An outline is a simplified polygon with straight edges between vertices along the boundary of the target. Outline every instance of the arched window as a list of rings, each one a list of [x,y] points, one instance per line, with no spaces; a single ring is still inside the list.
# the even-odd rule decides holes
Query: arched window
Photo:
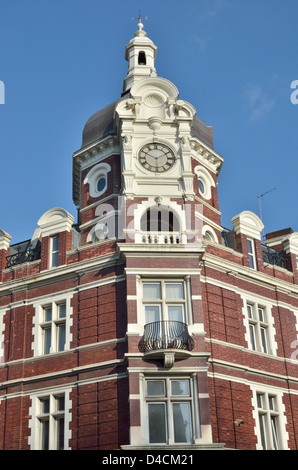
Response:
[[[156,206],[148,209],[144,214],[141,219],[141,230],[148,232],[176,232],[180,231],[180,225],[179,220],[175,213],[169,208],[165,206]]]
[[[138,65],[146,65],[146,56],[144,51],[140,51],[138,57]]]

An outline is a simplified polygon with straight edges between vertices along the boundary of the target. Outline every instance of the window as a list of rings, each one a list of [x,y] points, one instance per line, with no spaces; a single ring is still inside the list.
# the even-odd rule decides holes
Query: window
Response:
[[[213,178],[210,173],[204,166],[200,165],[199,165],[194,168],[194,172],[197,176],[197,186],[200,197],[201,196],[206,200],[210,200],[212,196],[212,188],[216,186],[216,184]]]
[[[111,166],[105,163],[101,163],[96,165],[89,171],[84,180],[84,184],[89,184],[89,194],[92,198],[96,198],[100,196],[107,190],[108,186],[108,174],[111,170]]]
[[[153,281],[151,282],[143,282],[143,298],[144,306],[145,324],[154,322],[169,321],[181,322],[186,323],[185,300],[185,289],[184,282],[166,281],[161,281],[157,282]]]
[[[69,398],[70,390],[57,393],[50,393],[39,396],[31,396],[32,401],[32,405],[30,409],[31,419],[29,422],[29,426],[31,429],[31,435],[29,438],[29,443],[32,450],[64,450],[69,449],[68,442],[70,436],[69,425],[71,417],[70,411],[71,405]]]
[[[57,267],[59,264],[59,235],[57,235],[50,238],[50,267]]]
[[[198,187],[201,194],[204,195],[205,193],[205,186],[203,180],[199,178],[198,181]]]
[[[159,378],[149,379],[145,381],[146,413],[148,421],[147,425],[148,429],[148,440],[150,444],[191,444],[194,440],[195,436],[194,423],[194,410],[195,404],[193,398],[193,382],[188,378]]]
[[[169,207],[163,206],[154,207],[148,209],[141,219],[141,230],[149,232],[176,232],[180,231],[180,225],[178,217],[174,213]]]
[[[146,65],[146,56],[144,51],[140,51],[138,55],[138,65]]]
[[[53,303],[51,305],[43,308],[43,321],[40,326],[42,330],[43,344],[43,354],[48,354],[52,352],[59,352],[65,350],[66,332],[66,303],[57,304]]]
[[[98,178],[97,185],[97,189],[98,193],[102,193],[106,187],[106,182],[107,184],[106,178],[105,176],[101,176]]]
[[[281,435],[280,406],[278,396],[265,392],[257,392],[256,397],[257,401],[258,425],[260,443],[260,447],[264,450],[277,450],[282,449]]]
[[[250,239],[247,239],[248,254],[249,260],[249,264],[250,268],[255,269],[256,269],[256,263],[254,245],[254,241]]]
[[[54,353],[58,353],[69,350],[72,338],[71,330],[72,322],[72,312],[71,301],[73,294],[69,292],[69,294],[57,296],[54,300],[50,300],[42,301],[34,305],[35,309],[35,315],[33,321],[33,338],[34,338],[32,346],[34,352],[34,356],[48,355]]]
[[[270,353],[269,342],[269,324],[267,320],[267,313],[265,308],[257,304],[253,304],[247,303],[247,312],[249,332],[249,341],[251,349],[265,353]]]

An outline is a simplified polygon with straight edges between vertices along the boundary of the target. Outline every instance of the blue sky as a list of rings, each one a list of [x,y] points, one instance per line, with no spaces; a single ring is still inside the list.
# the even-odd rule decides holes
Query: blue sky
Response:
[[[129,0],[0,0],[0,80],[5,84],[5,104],[0,104],[0,227],[11,235],[13,244],[31,238],[41,214],[54,207],[63,207],[77,218],[76,209],[72,201],[72,154],[80,148],[84,124],[93,113],[120,97],[127,70],[124,49],[136,30],[137,22],[131,20],[140,10],[145,17],[144,28],[158,48],[156,66],[158,75],[172,81],[179,90],[180,98],[190,102],[195,108],[199,117],[208,125],[213,126],[215,150],[225,158],[218,185],[223,227],[232,228],[231,218],[243,210],[250,210],[259,215],[258,196],[275,188],[263,197],[262,209],[265,232],[291,227],[297,232],[298,106],[291,102],[291,83],[298,79],[297,0]]]

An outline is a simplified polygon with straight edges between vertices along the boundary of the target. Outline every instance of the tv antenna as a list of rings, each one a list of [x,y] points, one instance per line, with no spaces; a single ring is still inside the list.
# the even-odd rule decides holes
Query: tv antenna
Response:
[[[263,197],[267,194],[277,189],[276,187],[275,187],[271,189],[258,196],[257,195],[259,207],[260,218],[263,223],[262,205]],[[264,229],[263,232],[262,238],[264,238]]]

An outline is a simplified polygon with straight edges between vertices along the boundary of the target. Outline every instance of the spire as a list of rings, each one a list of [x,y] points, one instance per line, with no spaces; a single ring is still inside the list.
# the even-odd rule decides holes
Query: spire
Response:
[[[143,28],[144,26],[142,22],[143,19],[147,19],[147,17],[141,17],[141,12],[139,12],[139,17],[131,19],[133,20],[138,19],[138,29],[135,33],[133,38],[126,47],[125,52],[125,58],[128,62],[128,72],[126,77],[124,80],[124,85],[123,90],[124,92],[130,89],[136,81],[148,77],[156,76],[156,72],[154,64],[157,48],[152,41],[148,38],[146,33]]]

